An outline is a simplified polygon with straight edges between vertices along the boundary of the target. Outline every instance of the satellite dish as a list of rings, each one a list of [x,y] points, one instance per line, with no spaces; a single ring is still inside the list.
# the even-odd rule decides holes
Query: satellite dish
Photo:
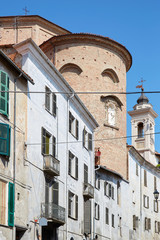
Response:
[[[39,226],[47,226],[48,224],[47,219],[43,217],[39,219]]]

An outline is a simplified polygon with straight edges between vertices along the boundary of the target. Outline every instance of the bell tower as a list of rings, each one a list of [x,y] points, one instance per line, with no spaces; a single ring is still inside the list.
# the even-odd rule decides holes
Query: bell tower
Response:
[[[134,110],[128,112],[132,119],[131,118],[132,136],[132,144],[146,160],[155,165],[156,165],[155,156],[155,134],[154,136],[155,130],[155,118],[159,115],[153,110],[153,106],[149,103],[149,99],[145,96],[143,87],[142,89],[141,96],[138,98],[137,103],[133,108]]]

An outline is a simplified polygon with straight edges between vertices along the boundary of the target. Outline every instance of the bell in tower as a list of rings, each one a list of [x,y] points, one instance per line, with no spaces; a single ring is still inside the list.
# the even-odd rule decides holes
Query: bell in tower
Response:
[[[131,117],[132,137],[132,144],[146,160],[155,165],[156,165],[155,154],[155,135],[154,137],[155,129],[155,118],[159,115],[153,110],[153,106],[149,103],[149,99],[145,96],[143,87],[142,89],[141,96],[138,98],[137,103],[133,108],[134,110],[128,112]]]

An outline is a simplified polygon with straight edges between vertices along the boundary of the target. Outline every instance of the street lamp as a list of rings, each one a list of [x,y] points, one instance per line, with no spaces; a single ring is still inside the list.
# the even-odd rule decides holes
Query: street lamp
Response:
[[[159,193],[157,189],[153,192],[155,200],[158,201],[159,195]]]

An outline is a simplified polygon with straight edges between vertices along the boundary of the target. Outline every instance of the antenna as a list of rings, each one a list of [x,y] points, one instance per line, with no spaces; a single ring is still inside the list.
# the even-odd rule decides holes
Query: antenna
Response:
[[[31,12],[28,10],[27,9],[26,5],[24,9],[23,7],[23,11],[25,11],[25,15],[27,15],[27,13]]]

